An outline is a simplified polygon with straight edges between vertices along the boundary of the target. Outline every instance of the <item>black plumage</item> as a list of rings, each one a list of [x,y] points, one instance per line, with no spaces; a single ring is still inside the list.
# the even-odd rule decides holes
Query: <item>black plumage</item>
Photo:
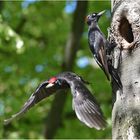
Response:
[[[74,73],[70,72],[63,72],[54,77],[53,77],[39,85],[39,86],[36,90],[30,97],[19,112],[11,117],[10,119],[5,120],[5,124],[9,123],[14,119],[20,116],[21,116],[28,110],[36,104],[45,98],[51,95],[58,90],[62,89],[66,89],[70,88],[71,89],[72,97],[73,97],[72,102],[73,109],[75,110],[76,115],[80,121],[87,125],[88,127],[93,128],[93,127],[97,129],[97,130],[105,128],[106,123],[103,116],[102,112],[99,105],[94,97],[86,87],[84,84],[88,82],[85,81],[80,77]]]
[[[120,80],[120,78],[117,72],[112,65],[112,63],[110,59],[110,50],[112,50],[112,47],[105,37],[103,33],[101,31],[98,25],[98,21],[101,16],[105,11],[102,11],[98,13],[94,13],[87,16],[87,23],[89,27],[88,32],[88,40],[90,49],[94,56],[95,60],[100,67],[104,72],[108,80],[110,80],[110,74],[112,78],[115,81],[118,86],[118,87],[122,89],[122,84]]]

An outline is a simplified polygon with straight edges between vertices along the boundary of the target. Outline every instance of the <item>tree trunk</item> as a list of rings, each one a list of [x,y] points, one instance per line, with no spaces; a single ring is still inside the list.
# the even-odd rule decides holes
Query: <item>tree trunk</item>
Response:
[[[120,75],[123,87],[122,91],[118,90],[114,84],[113,82],[113,92],[115,95],[115,100],[112,113],[112,135],[113,139],[140,139],[140,43],[138,42],[140,38],[140,0],[112,0],[112,21],[111,26],[110,41],[117,44],[116,45],[116,46],[113,53],[114,59],[114,67],[117,68]],[[127,48],[131,47],[131,49]]]
[[[86,15],[87,7],[87,1],[79,1],[78,0],[77,5],[73,18],[73,21],[71,31],[67,42],[66,45],[64,57],[64,63],[63,61],[62,71],[67,71],[67,70],[71,71],[73,67],[74,61],[76,57],[76,53],[79,47],[80,40],[84,29],[84,25],[85,21],[84,20]],[[58,128],[59,128],[62,121],[61,120],[62,115],[66,99],[67,95],[66,92],[64,92],[60,91],[62,92],[57,92],[54,100],[52,104],[52,105],[51,109],[47,118],[47,120],[45,128],[45,138],[49,138],[49,139],[53,138]]]
[[[4,5],[4,1],[2,0],[0,2],[0,12],[2,12]]]

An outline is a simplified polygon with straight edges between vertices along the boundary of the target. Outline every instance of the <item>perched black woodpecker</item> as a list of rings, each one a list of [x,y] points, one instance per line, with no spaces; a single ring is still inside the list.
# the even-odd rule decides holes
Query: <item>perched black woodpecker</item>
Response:
[[[13,115],[12,116],[12,117],[4,121],[6,125],[7,124],[10,123],[12,120],[20,116],[21,116],[36,104],[45,98],[51,95],[57,91],[61,89],[71,89],[72,97],[73,97],[72,102],[72,106],[75,111],[77,118],[86,125],[91,128],[96,128],[97,130],[104,129],[106,125],[105,119],[104,118],[100,107],[95,98],[91,93],[86,87],[84,84],[88,83],[82,79],[83,78],[79,76],[74,73],[70,72],[63,72],[49,79],[40,84],[33,94],[32,94],[22,108],[17,114]]]
[[[96,13],[91,14],[86,17],[86,21],[88,25],[88,41],[90,49],[95,59],[95,60],[99,66],[104,72],[108,80],[110,80],[110,75],[120,89],[122,89],[122,84],[120,80],[120,78],[117,72],[112,65],[110,58],[108,55],[108,53],[111,49],[111,46],[100,29],[98,25],[98,21],[99,19],[105,11],[100,11],[102,12]]]

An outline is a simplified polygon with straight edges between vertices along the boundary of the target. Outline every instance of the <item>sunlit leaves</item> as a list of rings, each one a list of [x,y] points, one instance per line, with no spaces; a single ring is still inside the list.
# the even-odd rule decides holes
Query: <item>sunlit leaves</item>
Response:
[[[23,48],[24,43],[20,36],[9,26],[5,23],[1,21],[0,24],[0,47],[1,49],[6,51],[9,52],[14,51],[18,53],[22,53],[24,50],[24,46]]]

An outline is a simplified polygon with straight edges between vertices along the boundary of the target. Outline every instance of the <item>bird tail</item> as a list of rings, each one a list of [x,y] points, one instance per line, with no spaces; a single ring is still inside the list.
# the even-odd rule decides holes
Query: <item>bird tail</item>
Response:
[[[110,80],[109,71],[108,73],[109,69],[108,71],[108,67],[104,69],[103,70],[108,80],[109,82]]]
[[[110,62],[108,62],[109,68],[109,72],[114,82],[115,82],[119,89],[122,89],[123,88],[122,83],[118,74],[117,70],[114,68]]]

